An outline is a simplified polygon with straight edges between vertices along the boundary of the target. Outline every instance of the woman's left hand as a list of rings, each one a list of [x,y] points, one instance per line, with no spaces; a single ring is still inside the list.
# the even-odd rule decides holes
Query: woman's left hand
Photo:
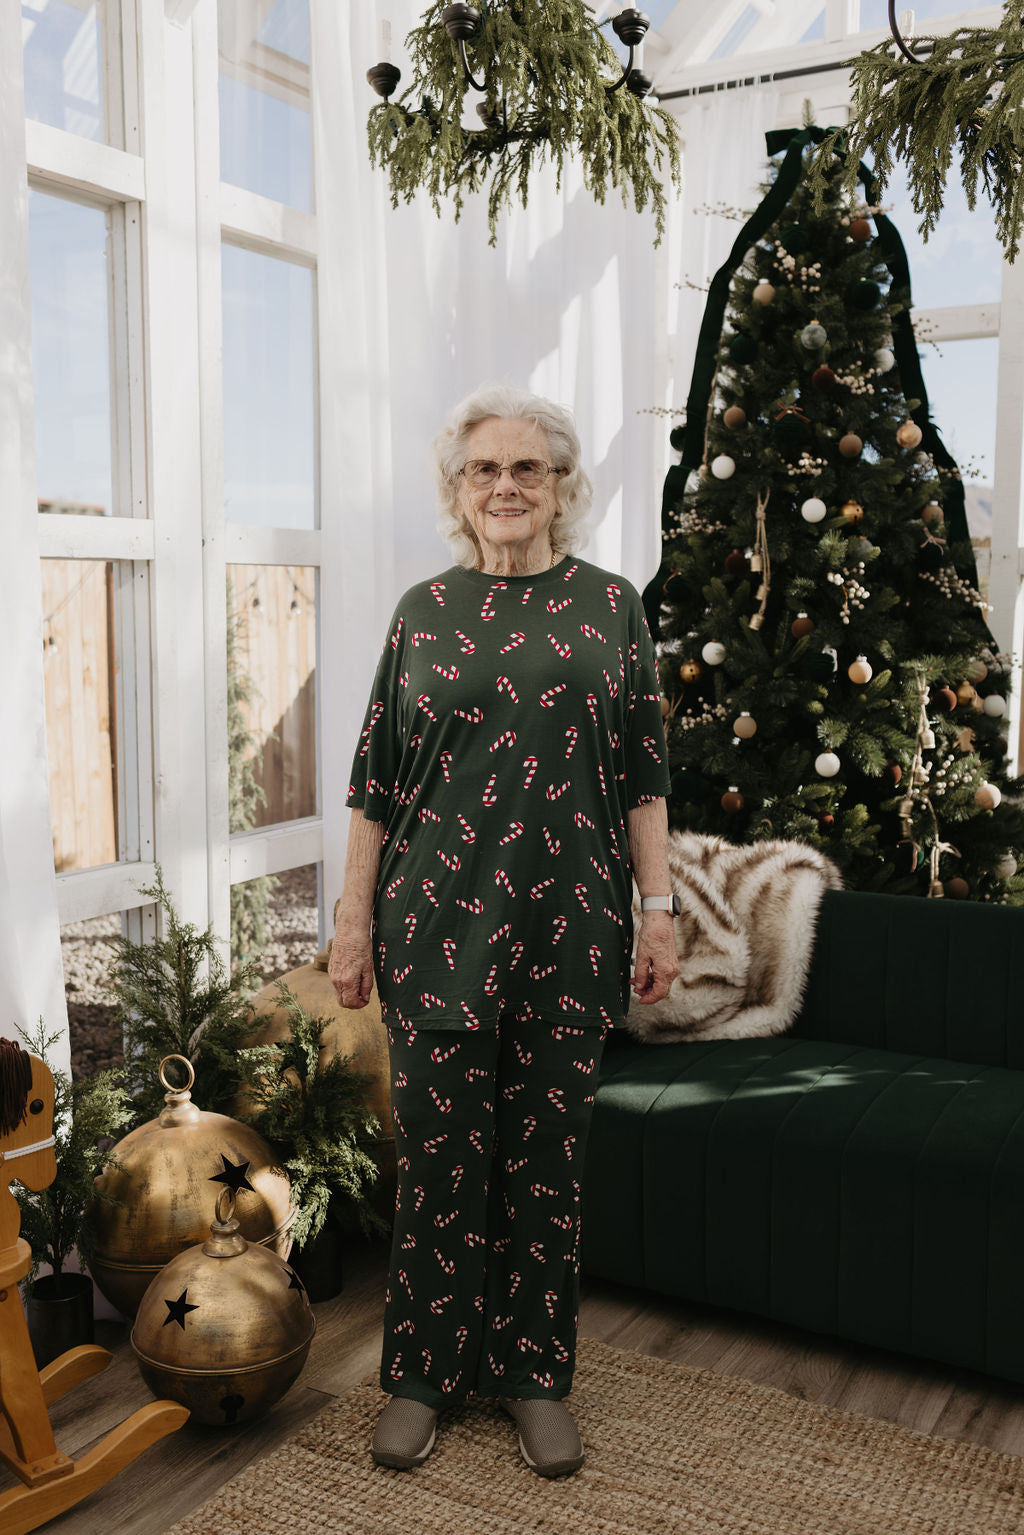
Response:
[[[638,1001],[643,1004],[651,1004],[666,997],[679,972],[673,917],[669,912],[647,913],[642,920],[637,941],[632,988]]]

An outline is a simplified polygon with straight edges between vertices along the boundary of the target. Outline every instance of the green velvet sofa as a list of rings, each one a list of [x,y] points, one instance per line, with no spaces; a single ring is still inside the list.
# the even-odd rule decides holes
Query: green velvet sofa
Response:
[[[581,1261],[584,1272],[670,1295],[745,1310],[825,1334],[919,1355],[1024,1383],[1024,909],[839,891],[823,896],[804,1007],[791,1033],[768,1039],[649,1046],[616,1029],[606,1041],[586,1157]]]

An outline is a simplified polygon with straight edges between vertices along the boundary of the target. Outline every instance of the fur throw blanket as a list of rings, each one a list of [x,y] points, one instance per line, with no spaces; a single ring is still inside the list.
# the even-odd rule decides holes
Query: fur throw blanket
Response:
[[[843,888],[839,872],[832,860],[806,844],[778,839],[738,846],[718,836],[669,832],[669,863],[673,889],[682,902],[682,913],[674,919],[680,972],[666,999],[644,1006],[633,997],[625,1022],[626,1028],[642,1042],[661,1043],[770,1036],[784,1032],[794,1021],[801,1002],[813,946],[818,907],[824,890]],[[639,896],[634,889],[634,929],[640,924]]]

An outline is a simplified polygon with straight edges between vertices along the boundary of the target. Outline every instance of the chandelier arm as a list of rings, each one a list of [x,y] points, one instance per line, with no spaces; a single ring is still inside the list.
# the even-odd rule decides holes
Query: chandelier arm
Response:
[[[466,82],[474,88],[478,93],[486,93],[486,80],[478,83],[472,73],[469,65],[465,42],[461,37],[457,41]]]
[[[892,35],[900,50],[906,59],[915,64],[923,63],[907,46],[899,31],[896,16],[896,0],[888,0],[888,17]]]
[[[606,85],[606,91],[611,94],[618,90],[628,79],[633,70],[634,52],[634,45],[630,44],[629,58],[620,79],[611,85]]]

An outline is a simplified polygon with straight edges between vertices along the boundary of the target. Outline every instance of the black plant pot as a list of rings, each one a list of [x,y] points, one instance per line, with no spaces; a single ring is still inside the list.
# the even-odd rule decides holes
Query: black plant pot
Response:
[[[45,1276],[36,1280],[30,1289],[27,1304],[28,1327],[37,1366],[41,1368],[68,1350],[80,1345],[93,1343],[93,1283],[90,1275],[72,1272]]]
[[[343,1258],[346,1239],[340,1222],[330,1210],[321,1230],[315,1237],[308,1239],[301,1249],[293,1249],[288,1262],[304,1283],[311,1303],[335,1298],[343,1290]]]

